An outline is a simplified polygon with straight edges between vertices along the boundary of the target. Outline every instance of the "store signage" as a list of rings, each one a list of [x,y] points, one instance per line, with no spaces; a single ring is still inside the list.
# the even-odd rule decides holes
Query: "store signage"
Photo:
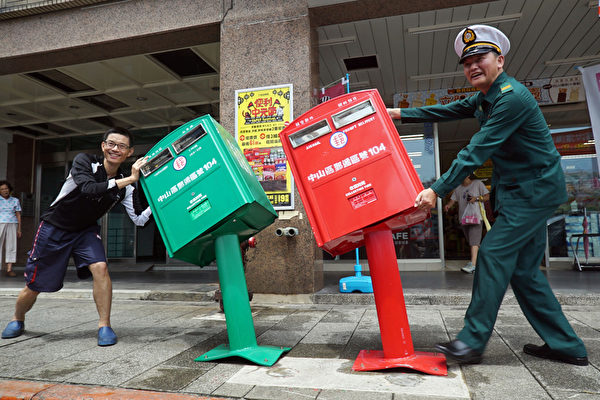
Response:
[[[544,105],[568,103],[581,102],[586,100],[585,93],[581,79],[579,75],[574,76],[522,81],[521,83],[527,87],[535,98],[539,105]],[[469,97],[478,93],[478,90],[474,88],[448,88],[426,91],[412,92],[395,94],[393,98],[394,106],[399,108],[418,107],[439,104],[446,104]]]
[[[276,210],[294,210],[293,178],[279,138],[279,132],[284,128],[285,124],[293,119],[293,84],[236,90],[236,108],[235,129],[237,142],[244,154],[271,203]]]

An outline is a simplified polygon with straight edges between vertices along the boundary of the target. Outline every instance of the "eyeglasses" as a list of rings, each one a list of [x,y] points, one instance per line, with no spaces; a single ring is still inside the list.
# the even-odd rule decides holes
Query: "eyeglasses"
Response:
[[[131,147],[127,145],[122,143],[118,143],[110,140],[108,141],[104,141],[105,145],[110,149],[114,148],[116,146],[120,151],[124,151],[130,148]]]

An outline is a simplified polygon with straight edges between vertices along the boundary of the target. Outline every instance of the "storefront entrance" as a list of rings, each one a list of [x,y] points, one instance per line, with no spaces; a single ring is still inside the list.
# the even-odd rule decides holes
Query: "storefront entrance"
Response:
[[[439,203],[437,208],[432,209],[430,218],[420,224],[415,225],[407,229],[393,232],[396,252],[399,268],[421,270],[442,269],[444,252],[442,237],[442,227],[440,223],[441,207]],[[439,176],[439,165],[437,124],[404,124],[398,127],[403,144],[425,188],[429,187]],[[356,252],[352,251],[337,257],[332,257],[324,251],[324,260],[329,261],[325,269],[334,269],[336,261],[346,269],[348,262],[356,260]],[[366,249],[362,246],[359,250],[359,258],[366,262],[367,258]]]

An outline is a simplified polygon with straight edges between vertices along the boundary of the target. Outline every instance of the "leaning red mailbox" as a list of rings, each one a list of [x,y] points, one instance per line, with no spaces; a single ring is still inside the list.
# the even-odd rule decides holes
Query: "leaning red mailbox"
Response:
[[[413,208],[414,200],[423,187],[381,98],[376,90],[366,90],[341,96],[315,107],[292,122],[280,135],[283,146],[289,161],[318,245],[333,255],[343,254],[363,244],[364,240],[364,228],[381,222],[391,229],[402,229],[424,220],[428,215]]]
[[[429,214],[414,207],[414,200],[423,187],[382,100],[377,90],[366,90],[341,96],[317,106],[297,118],[280,133],[281,142],[290,165],[318,245],[332,255],[345,253],[365,244],[373,285],[383,347],[383,351],[362,350],[353,366],[353,370],[373,370],[400,367],[410,368],[436,375],[447,375],[445,356],[437,353],[414,352],[391,231],[402,229],[423,221]]]

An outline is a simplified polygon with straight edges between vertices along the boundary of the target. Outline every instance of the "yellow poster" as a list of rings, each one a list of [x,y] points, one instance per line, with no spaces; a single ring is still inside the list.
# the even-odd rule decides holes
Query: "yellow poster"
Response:
[[[238,145],[242,150],[271,203],[276,210],[289,210],[294,209],[293,187],[293,180],[287,159],[280,142],[279,133],[293,118],[292,104],[293,84],[236,90],[237,105],[236,116],[236,137]]]

